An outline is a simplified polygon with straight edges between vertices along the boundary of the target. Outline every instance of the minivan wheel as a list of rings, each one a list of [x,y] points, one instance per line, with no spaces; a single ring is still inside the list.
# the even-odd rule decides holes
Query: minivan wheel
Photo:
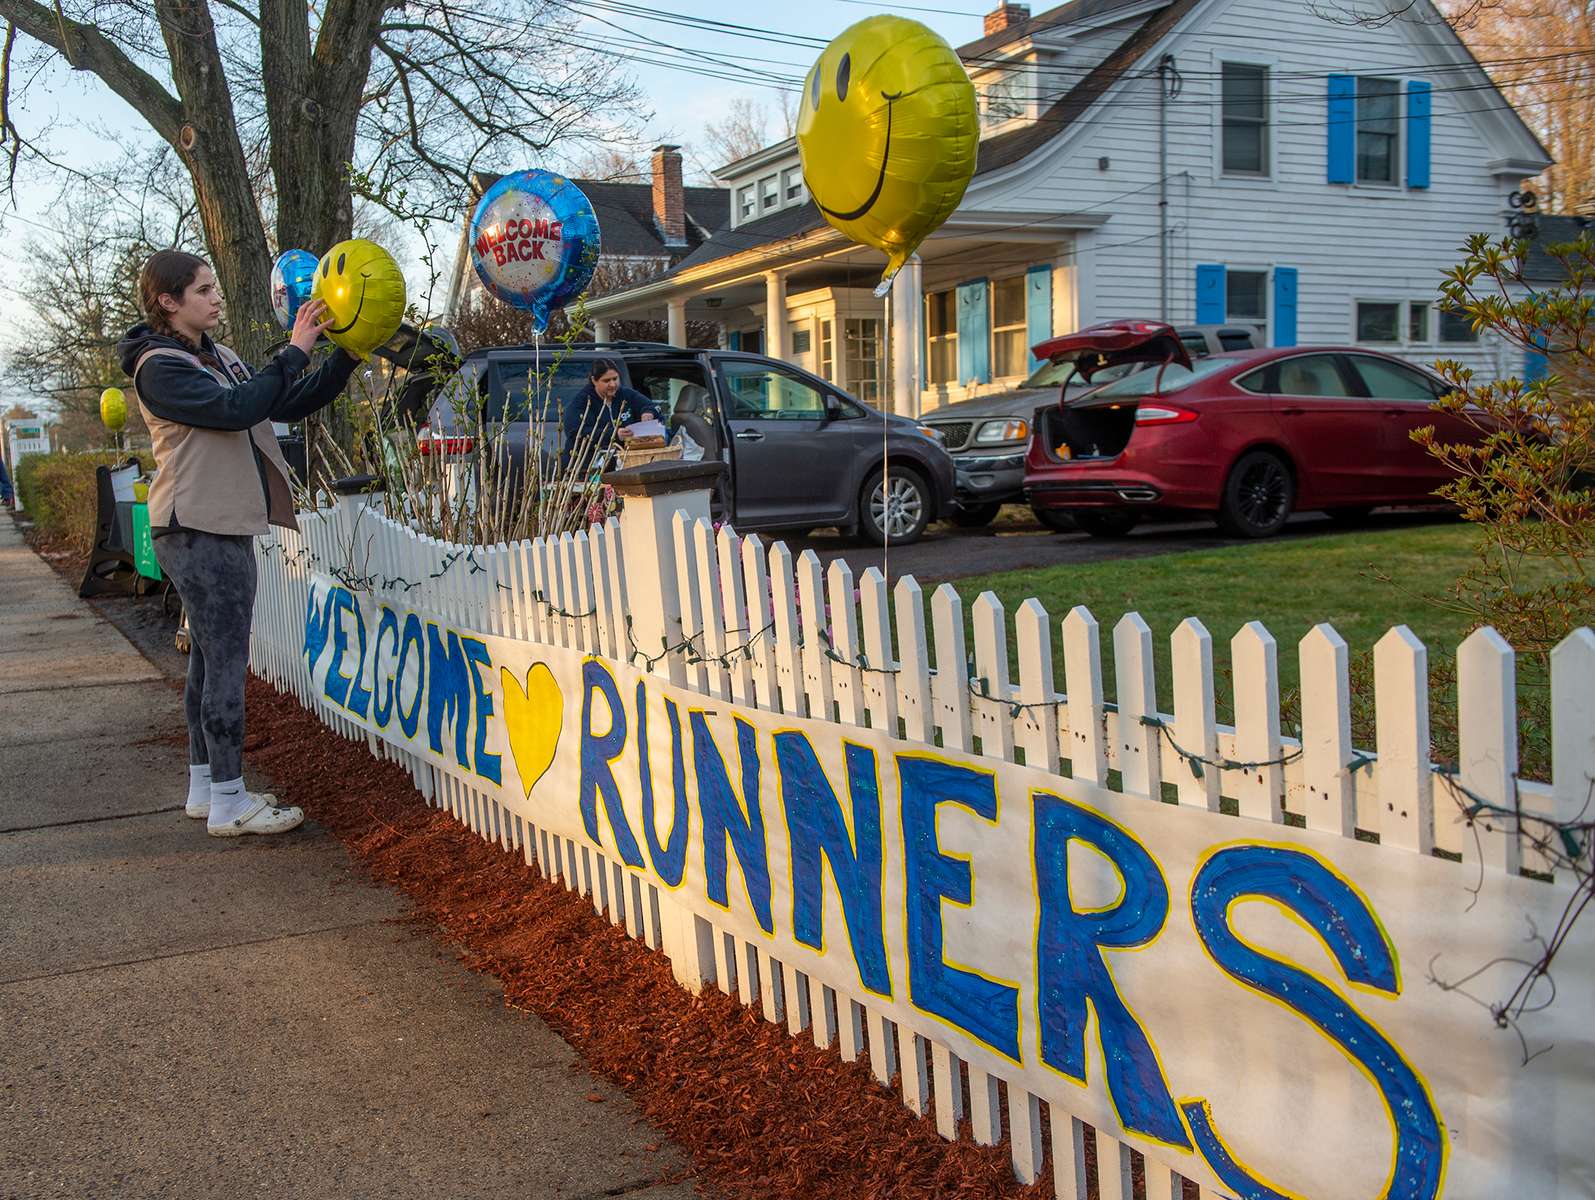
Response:
[[[1121,538],[1128,535],[1140,522],[1140,514],[1131,510],[1111,509],[1103,511],[1076,511],[1073,515],[1075,527],[1096,538]]]
[[[888,473],[879,468],[872,471],[862,490],[860,499],[859,532],[873,544],[905,544],[918,540],[929,522],[933,501],[929,486],[917,472],[905,467],[893,466]]]
[[[1295,481],[1288,465],[1278,454],[1264,449],[1246,452],[1235,464],[1224,485],[1218,516],[1219,527],[1231,536],[1249,538],[1270,537],[1281,529],[1293,510],[1296,490]]]

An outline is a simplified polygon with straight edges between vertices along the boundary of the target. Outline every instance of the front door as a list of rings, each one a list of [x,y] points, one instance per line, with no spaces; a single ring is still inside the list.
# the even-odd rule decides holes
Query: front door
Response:
[[[848,465],[847,456],[826,452],[827,394],[816,382],[783,365],[727,357],[715,362],[731,444],[737,524],[748,526],[823,524],[845,517],[845,510],[837,507]]]

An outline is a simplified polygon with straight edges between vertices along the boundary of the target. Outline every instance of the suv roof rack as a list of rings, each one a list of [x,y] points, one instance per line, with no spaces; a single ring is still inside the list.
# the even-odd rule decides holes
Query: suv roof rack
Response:
[[[598,341],[578,340],[568,344],[572,350],[589,350],[610,348],[624,350],[672,351],[685,354],[698,352],[694,349],[675,346],[664,342],[629,340]],[[472,351],[472,355],[514,350],[532,350],[539,347],[531,341],[492,346],[479,347]],[[541,349],[548,350],[558,347],[562,344],[556,341],[553,346],[543,345]]]

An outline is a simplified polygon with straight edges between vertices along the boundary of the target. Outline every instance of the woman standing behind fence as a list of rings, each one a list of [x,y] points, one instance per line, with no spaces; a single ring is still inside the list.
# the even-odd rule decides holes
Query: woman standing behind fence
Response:
[[[243,784],[244,694],[256,582],[253,538],[272,524],[296,529],[288,473],[270,422],[299,420],[331,402],[341,392],[358,361],[340,349],[313,374],[304,374],[318,336],[332,323],[321,300],[307,302],[299,309],[288,346],[257,374],[208,334],[220,323],[222,299],[210,266],[194,255],[167,249],[151,256],[140,273],[141,302],[148,321],[133,328],[119,346],[119,361],[133,383],[151,437],[157,472],[147,499],[157,561],[176,588],[190,619],[191,651],[185,698],[191,765],[186,813],[206,820],[212,836],[279,833],[295,828],[304,820],[300,808],[277,806],[274,796],[248,793]]]

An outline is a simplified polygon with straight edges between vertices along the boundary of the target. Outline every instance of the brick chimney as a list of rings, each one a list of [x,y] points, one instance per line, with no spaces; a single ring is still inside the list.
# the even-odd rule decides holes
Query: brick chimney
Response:
[[[1030,17],[1030,9],[1028,5],[1004,3],[984,16],[984,35],[989,36],[995,34],[1028,21]]]
[[[686,233],[682,162],[679,146],[666,144],[653,149],[652,162],[653,211],[656,224],[666,247],[682,247],[686,245]]]

